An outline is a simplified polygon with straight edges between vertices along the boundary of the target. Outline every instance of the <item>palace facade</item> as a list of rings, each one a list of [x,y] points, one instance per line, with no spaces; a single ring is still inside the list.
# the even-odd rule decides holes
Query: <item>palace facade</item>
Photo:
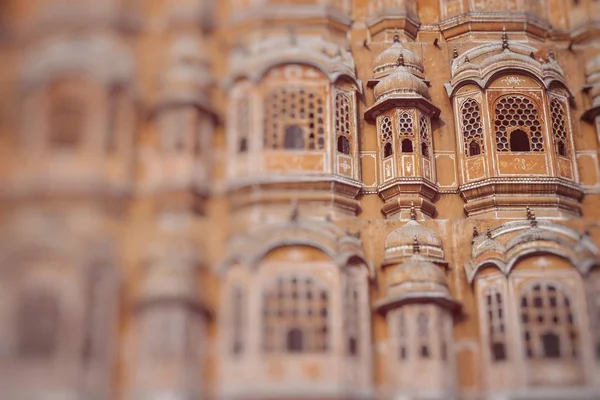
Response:
[[[223,399],[600,399],[600,0],[3,0],[0,7],[0,397],[8,399],[162,400]]]

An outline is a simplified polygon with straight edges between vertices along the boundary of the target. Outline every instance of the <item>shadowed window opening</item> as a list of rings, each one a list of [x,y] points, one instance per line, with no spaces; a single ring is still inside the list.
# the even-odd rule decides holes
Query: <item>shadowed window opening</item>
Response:
[[[239,151],[240,153],[244,153],[248,151],[248,143],[247,138],[242,138],[239,143]]]
[[[479,143],[478,143],[475,141],[471,141],[469,144],[469,156],[473,156],[481,154],[481,149]]]
[[[338,136],[337,141],[337,151],[344,154],[350,154],[350,144],[348,138],[344,136]]]
[[[531,151],[529,137],[523,130],[517,129],[510,133],[510,150],[514,152],[527,152]]]
[[[403,153],[412,153],[413,151],[413,144],[411,140],[409,139],[403,139],[401,143],[401,149]]]
[[[390,143],[386,143],[384,147],[384,158],[386,158],[392,155],[393,155],[393,151],[392,144]]]
[[[421,143],[421,152],[424,157],[429,157],[429,148],[427,144],[425,143]]]
[[[287,336],[287,350],[290,352],[303,352],[303,332],[297,328],[293,328],[288,331]]]
[[[304,135],[302,129],[297,125],[292,125],[285,128],[284,147],[286,149],[304,149]]]

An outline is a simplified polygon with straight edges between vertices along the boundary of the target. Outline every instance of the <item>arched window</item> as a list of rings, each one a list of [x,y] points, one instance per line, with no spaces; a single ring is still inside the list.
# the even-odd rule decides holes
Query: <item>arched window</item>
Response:
[[[350,154],[350,144],[348,138],[344,136],[338,136],[337,141],[337,151],[344,154]]]
[[[586,280],[590,320],[595,348],[596,359],[600,361],[600,267],[597,266],[591,270],[589,276]]]
[[[483,137],[483,130],[481,120],[481,115],[479,103],[471,98],[469,98],[463,102],[460,109],[462,130],[465,147],[465,156],[469,157],[478,155],[482,153],[484,148]]]
[[[480,145],[477,141],[473,140],[468,145],[468,151],[467,155],[470,156],[475,156],[481,154],[481,150]]]
[[[232,299],[231,317],[232,337],[232,343],[231,350],[233,355],[236,356],[243,353],[243,338],[245,334],[245,329],[243,317],[244,297],[244,292],[242,287],[237,285],[233,288]]]
[[[382,118],[380,123],[381,139],[383,150],[383,158],[389,157],[393,155],[393,144],[392,131],[392,127],[391,118],[387,117]]]
[[[407,332],[406,319],[405,321],[404,309],[400,308],[397,312],[398,316],[398,343],[399,353],[398,355],[400,360],[404,360],[408,358]]]
[[[579,334],[569,297],[559,285],[547,282],[535,284],[522,292],[520,300],[521,324],[525,351],[528,358],[551,358],[575,359],[579,357]]]
[[[429,319],[427,313],[423,311],[420,311],[417,317],[417,321],[419,348],[419,353],[422,358],[429,358],[430,356],[429,342],[428,338],[429,334]]]
[[[57,350],[58,345],[60,316],[59,311],[59,300],[55,293],[49,291],[37,289],[24,292],[19,300],[18,309],[16,313],[17,319],[18,343],[17,348],[19,356],[25,358],[47,358],[52,357]]]
[[[485,305],[487,313],[488,336],[491,356],[494,362],[502,361],[507,359],[506,346],[506,332],[503,297],[499,290],[495,287],[490,287],[485,294]]]
[[[497,151],[501,152],[514,151],[529,151],[540,152],[544,151],[542,128],[539,119],[539,113],[535,103],[526,96],[514,95],[501,97],[496,104],[494,115],[494,121]],[[526,128],[529,132],[529,135],[525,132]]]
[[[362,314],[360,304],[359,283],[360,275],[356,273],[358,271],[348,271],[348,273],[345,277],[344,300],[345,305],[344,314],[344,331],[346,335],[346,346],[347,354],[351,356],[358,356],[360,352],[359,344],[361,335],[360,334],[361,322]]]
[[[329,299],[327,289],[312,277],[295,277],[281,277],[263,293],[263,348],[265,352],[291,352],[318,353],[328,351],[328,321]]]
[[[353,126],[352,121],[353,111],[348,93],[337,93],[336,98],[336,109],[335,122],[337,138],[337,151],[344,154],[350,154],[351,150],[352,126]]]
[[[425,158],[429,158],[430,155],[431,139],[429,124],[428,118],[424,115],[421,115],[419,122],[419,133],[421,144],[421,153]]]
[[[264,137],[265,148],[275,149],[280,148],[291,149],[325,149],[325,106],[322,94],[304,87],[286,86],[272,90],[265,98]]]
[[[301,128],[297,125],[287,126],[285,130],[284,149],[304,149],[304,134]]]
[[[60,82],[51,87],[50,100],[49,131],[49,143],[54,146],[63,147],[76,147],[79,143],[84,130],[85,112],[85,107],[84,100],[81,93],[69,83],[65,82]]]
[[[413,151],[413,141],[407,138],[405,139],[403,139],[401,143],[401,151],[404,153],[412,153]]]
[[[561,101],[555,98],[553,98],[550,103],[550,107],[552,122],[552,132],[557,154],[563,157],[568,157],[567,145],[568,141],[567,136],[567,128],[565,108]]]
[[[244,153],[248,151],[248,134],[251,128],[250,114],[248,98],[243,97],[249,95],[245,92],[237,102],[236,127],[236,135],[238,142],[238,153]]]
[[[529,137],[526,132],[520,129],[516,129],[510,133],[510,150],[513,152],[528,152],[531,150],[530,145]]]

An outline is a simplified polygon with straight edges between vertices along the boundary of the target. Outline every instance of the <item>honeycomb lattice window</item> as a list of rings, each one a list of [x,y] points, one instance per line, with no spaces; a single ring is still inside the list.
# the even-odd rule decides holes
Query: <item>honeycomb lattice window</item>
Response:
[[[550,107],[552,122],[552,133],[556,152],[559,156],[568,157],[568,149],[567,128],[565,108],[561,102],[557,99],[553,98],[550,103]]]
[[[392,123],[390,117],[383,117],[380,122],[381,140],[383,152],[383,159],[393,155],[394,151],[393,150]]]
[[[352,118],[353,112],[349,96],[345,93],[338,93],[336,96],[336,109],[335,122],[337,138],[337,151],[346,154],[350,154],[351,150],[352,128]]]
[[[579,334],[569,297],[558,285],[545,282],[536,284],[528,288],[521,294],[520,307],[522,332],[525,351],[528,358],[554,358],[575,359],[579,358]]]
[[[265,116],[264,143],[266,148],[275,149],[285,148],[290,149],[322,150],[325,146],[325,112],[323,96],[318,92],[302,87],[281,87],[271,91],[265,99]]]
[[[431,139],[430,130],[429,126],[428,119],[425,115],[421,115],[419,122],[419,133],[421,144],[421,153],[424,157],[429,158],[431,150]]]
[[[477,101],[472,98],[468,98],[463,103],[460,110],[462,130],[464,143],[464,152],[466,157],[475,156],[484,153],[484,145],[480,106]]]
[[[414,136],[413,123],[413,114],[405,111],[399,110],[397,116],[397,127],[398,135],[400,139],[400,149],[402,153],[413,153],[413,141],[412,137]]]
[[[328,314],[329,298],[327,288],[310,277],[281,277],[263,293],[263,348],[265,352],[312,353],[326,352],[328,348]]]
[[[529,151],[540,152],[544,151],[542,127],[538,115],[538,109],[530,99],[524,96],[514,95],[502,97],[496,104],[494,121],[497,151],[503,152],[514,151]],[[528,145],[522,143],[523,133],[527,136]],[[514,131],[519,137],[510,138]],[[517,145],[517,148],[511,146],[511,143]]]
[[[495,287],[490,287],[485,294],[485,305],[487,312],[488,332],[490,351],[493,362],[507,360],[506,347],[506,329],[504,317],[504,306],[503,297],[499,290]]]

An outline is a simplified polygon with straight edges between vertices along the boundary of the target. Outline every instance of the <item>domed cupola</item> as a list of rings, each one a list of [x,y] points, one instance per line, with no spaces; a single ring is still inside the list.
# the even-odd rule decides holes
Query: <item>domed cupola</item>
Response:
[[[381,79],[395,70],[398,66],[398,59],[402,56],[406,69],[419,78],[424,79],[424,66],[420,57],[403,46],[396,35],[393,44],[376,57],[373,63],[373,71],[374,79]]]
[[[386,277],[386,296],[376,303],[377,310],[386,316],[390,339],[387,350],[390,355],[387,366],[391,382],[390,386],[394,392],[394,398],[401,398],[405,392],[414,392],[425,384],[423,375],[413,371],[428,370],[427,383],[434,392],[440,394],[430,397],[437,399],[448,398],[448,393],[452,393],[456,387],[456,377],[447,374],[454,370],[456,361],[453,355],[453,313],[460,309],[460,304],[451,296],[448,281],[443,267],[425,257],[421,253],[420,237],[428,241],[430,245],[437,244],[434,235],[421,229],[416,221],[412,220],[407,225],[406,233],[411,230],[416,233],[413,237],[411,245],[412,253],[409,258],[402,262],[396,261]],[[403,227],[393,234],[403,230]]]
[[[413,240],[413,255],[391,274],[388,283],[388,295],[393,294],[401,295],[404,297],[420,296],[426,291],[432,294],[446,298],[450,298],[447,279],[442,269],[426,259],[419,254],[419,243],[416,237]]]
[[[430,99],[427,86],[423,80],[412,73],[409,70],[402,53],[401,52],[398,59],[396,62],[396,67],[391,74],[388,75],[381,79],[374,88],[374,93],[377,103],[391,96],[400,95],[403,97],[418,96],[422,97],[426,99]]]
[[[413,204],[411,206],[411,218],[404,226],[391,232],[386,239],[385,244],[384,265],[388,265],[396,263],[411,256],[414,251],[414,243],[415,237],[419,244],[421,257],[428,260],[435,260],[435,262],[445,263],[444,258],[444,253],[442,247],[442,242],[434,231],[422,225],[416,221],[416,212]]]
[[[438,190],[436,183],[431,119],[438,117],[440,111],[431,101],[424,73],[423,63],[420,57],[403,46],[396,35],[391,46],[380,54],[374,61],[373,78],[367,86],[373,87],[374,104],[365,111],[365,120],[376,124],[379,137],[379,173],[378,190],[380,197],[385,201],[381,211],[388,217],[404,213],[406,219],[411,202],[416,204],[422,214],[433,217],[435,213],[434,199]],[[398,194],[402,184],[402,197]]]

